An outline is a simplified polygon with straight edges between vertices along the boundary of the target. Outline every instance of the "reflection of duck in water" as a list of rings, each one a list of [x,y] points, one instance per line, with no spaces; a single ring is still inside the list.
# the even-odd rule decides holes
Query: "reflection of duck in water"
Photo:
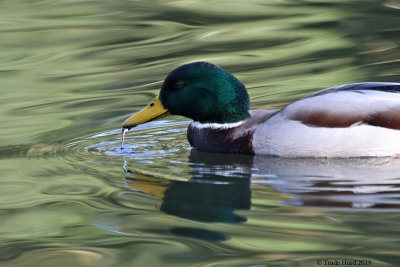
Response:
[[[193,220],[208,222],[242,222],[246,219],[237,215],[233,211],[240,209],[249,209],[251,196],[250,185],[250,171],[251,157],[244,155],[237,155],[237,157],[222,157],[218,153],[214,157],[208,153],[204,153],[197,151],[192,151],[190,158],[191,165],[193,168],[193,177],[188,181],[179,181],[167,180],[160,178],[149,177],[142,175],[139,176],[135,175],[135,179],[128,179],[128,184],[132,187],[140,190],[162,199],[161,210],[169,214]],[[246,161],[242,162],[236,158],[240,157]]]
[[[203,221],[239,222],[245,220],[234,213],[235,209],[248,209],[250,205],[250,182],[258,189],[264,186],[272,186],[273,190],[290,195],[282,199],[283,203],[291,205],[329,207],[335,208],[400,209],[400,160],[389,158],[362,158],[346,159],[296,158],[288,159],[259,155],[255,157],[238,154],[227,155],[223,154],[202,152],[193,150],[190,157],[193,170],[193,178],[187,182],[164,180],[157,178],[152,182],[150,178],[128,180],[132,187],[149,193],[163,199],[161,209],[167,213],[194,220]]]
[[[160,210],[166,213],[188,219],[203,222],[213,222],[236,223],[245,222],[246,218],[236,214],[235,210],[245,210],[250,209],[251,204],[250,177],[250,169],[252,157],[247,155],[237,155],[227,157],[220,154],[211,154],[193,150],[189,158],[190,164],[193,168],[192,177],[189,181],[176,181],[142,175],[133,174],[134,178],[127,178],[127,184],[134,189],[139,190],[152,195],[162,200]],[[223,234],[198,228],[190,228],[176,227],[171,231],[177,234],[211,240],[224,240],[227,238]]]
[[[252,183],[266,185],[274,187],[277,191],[292,195],[292,199],[288,200],[283,200],[285,204],[293,205],[326,207],[339,208],[386,209],[400,209],[400,160],[391,158],[359,158],[345,159],[337,158],[333,159],[321,158],[282,158],[262,156],[256,156],[253,162]]]
[[[181,115],[194,119],[188,129],[188,138],[191,145],[198,150],[213,152],[234,152],[256,154],[275,155],[287,157],[328,157],[395,156],[400,154],[400,83],[357,83],[331,88],[314,93],[289,105],[280,111],[260,110],[249,110],[249,97],[243,84],[231,74],[221,68],[207,62],[198,62],[181,66],[170,73],[163,83],[159,96],[141,111],[133,115],[124,122],[123,127],[128,128],[172,114]]]
[[[324,207],[344,209],[361,209],[365,210],[400,209],[400,164],[398,160],[389,158],[322,159],[318,158],[297,158],[289,159],[265,156],[255,156],[239,154],[224,154],[203,152],[192,150],[189,163],[193,170],[191,179],[187,181],[177,181],[144,175],[133,172],[126,179],[127,183],[131,188],[144,192],[161,199],[160,210],[168,214],[200,222],[244,223],[247,219],[243,215],[239,215],[237,211],[250,209],[252,196],[253,202],[262,203],[276,203],[276,193],[270,196],[265,186],[281,193],[281,204],[311,207]],[[178,235],[188,236],[211,241],[222,241],[228,238],[225,232],[212,230],[201,223],[200,226],[189,227],[175,226],[169,230]],[[268,208],[263,211],[268,213]]]

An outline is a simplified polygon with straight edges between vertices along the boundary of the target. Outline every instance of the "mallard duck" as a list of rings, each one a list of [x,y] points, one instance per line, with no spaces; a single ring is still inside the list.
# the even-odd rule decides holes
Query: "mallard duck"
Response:
[[[249,110],[249,97],[245,86],[230,73],[220,67],[208,62],[195,62],[178,67],[167,76],[157,97],[144,108],[124,121],[123,128],[131,128],[140,124],[161,118],[169,114],[182,115],[194,120],[188,127],[187,137],[191,146],[197,150],[213,152],[260,154],[290,157],[377,157],[400,155],[400,83],[369,82],[349,84],[330,88],[313,93],[279,110]]]

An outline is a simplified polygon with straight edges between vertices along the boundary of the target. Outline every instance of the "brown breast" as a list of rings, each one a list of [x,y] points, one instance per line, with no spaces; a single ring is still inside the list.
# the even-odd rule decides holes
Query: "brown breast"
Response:
[[[190,124],[187,133],[187,137],[191,146],[196,149],[209,152],[230,153],[241,153],[254,154],[253,145],[252,147],[253,136],[256,126],[263,123],[273,116],[278,111],[262,110],[253,110],[249,112],[251,116],[244,123],[239,126],[231,128],[199,128]]]

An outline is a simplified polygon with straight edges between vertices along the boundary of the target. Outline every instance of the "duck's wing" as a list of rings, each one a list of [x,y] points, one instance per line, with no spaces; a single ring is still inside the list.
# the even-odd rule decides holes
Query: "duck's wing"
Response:
[[[400,130],[400,83],[367,82],[369,83],[362,83],[348,84],[319,91],[309,95],[304,98],[289,105],[280,111],[276,116],[290,120],[298,121],[306,125],[314,127],[343,128],[366,124],[376,126]]]
[[[305,97],[306,98],[312,97],[329,93],[345,91],[350,91],[369,90],[380,91],[385,92],[400,93],[400,83],[375,82],[360,82],[362,83],[357,83],[347,84],[339,86],[329,88],[315,92]]]

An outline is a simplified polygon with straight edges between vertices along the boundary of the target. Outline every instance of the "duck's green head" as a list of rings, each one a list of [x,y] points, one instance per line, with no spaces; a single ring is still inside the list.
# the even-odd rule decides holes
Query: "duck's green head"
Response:
[[[231,123],[241,121],[249,117],[249,98],[246,89],[242,83],[231,74],[223,69],[213,64],[205,62],[196,62],[180,66],[169,74],[163,84],[159,96],[155,99],[146,107],[126,120],[123,125],[124,128],[130,128],[142,123],[160,118],[169,114],[182,115],[203,123]]]

